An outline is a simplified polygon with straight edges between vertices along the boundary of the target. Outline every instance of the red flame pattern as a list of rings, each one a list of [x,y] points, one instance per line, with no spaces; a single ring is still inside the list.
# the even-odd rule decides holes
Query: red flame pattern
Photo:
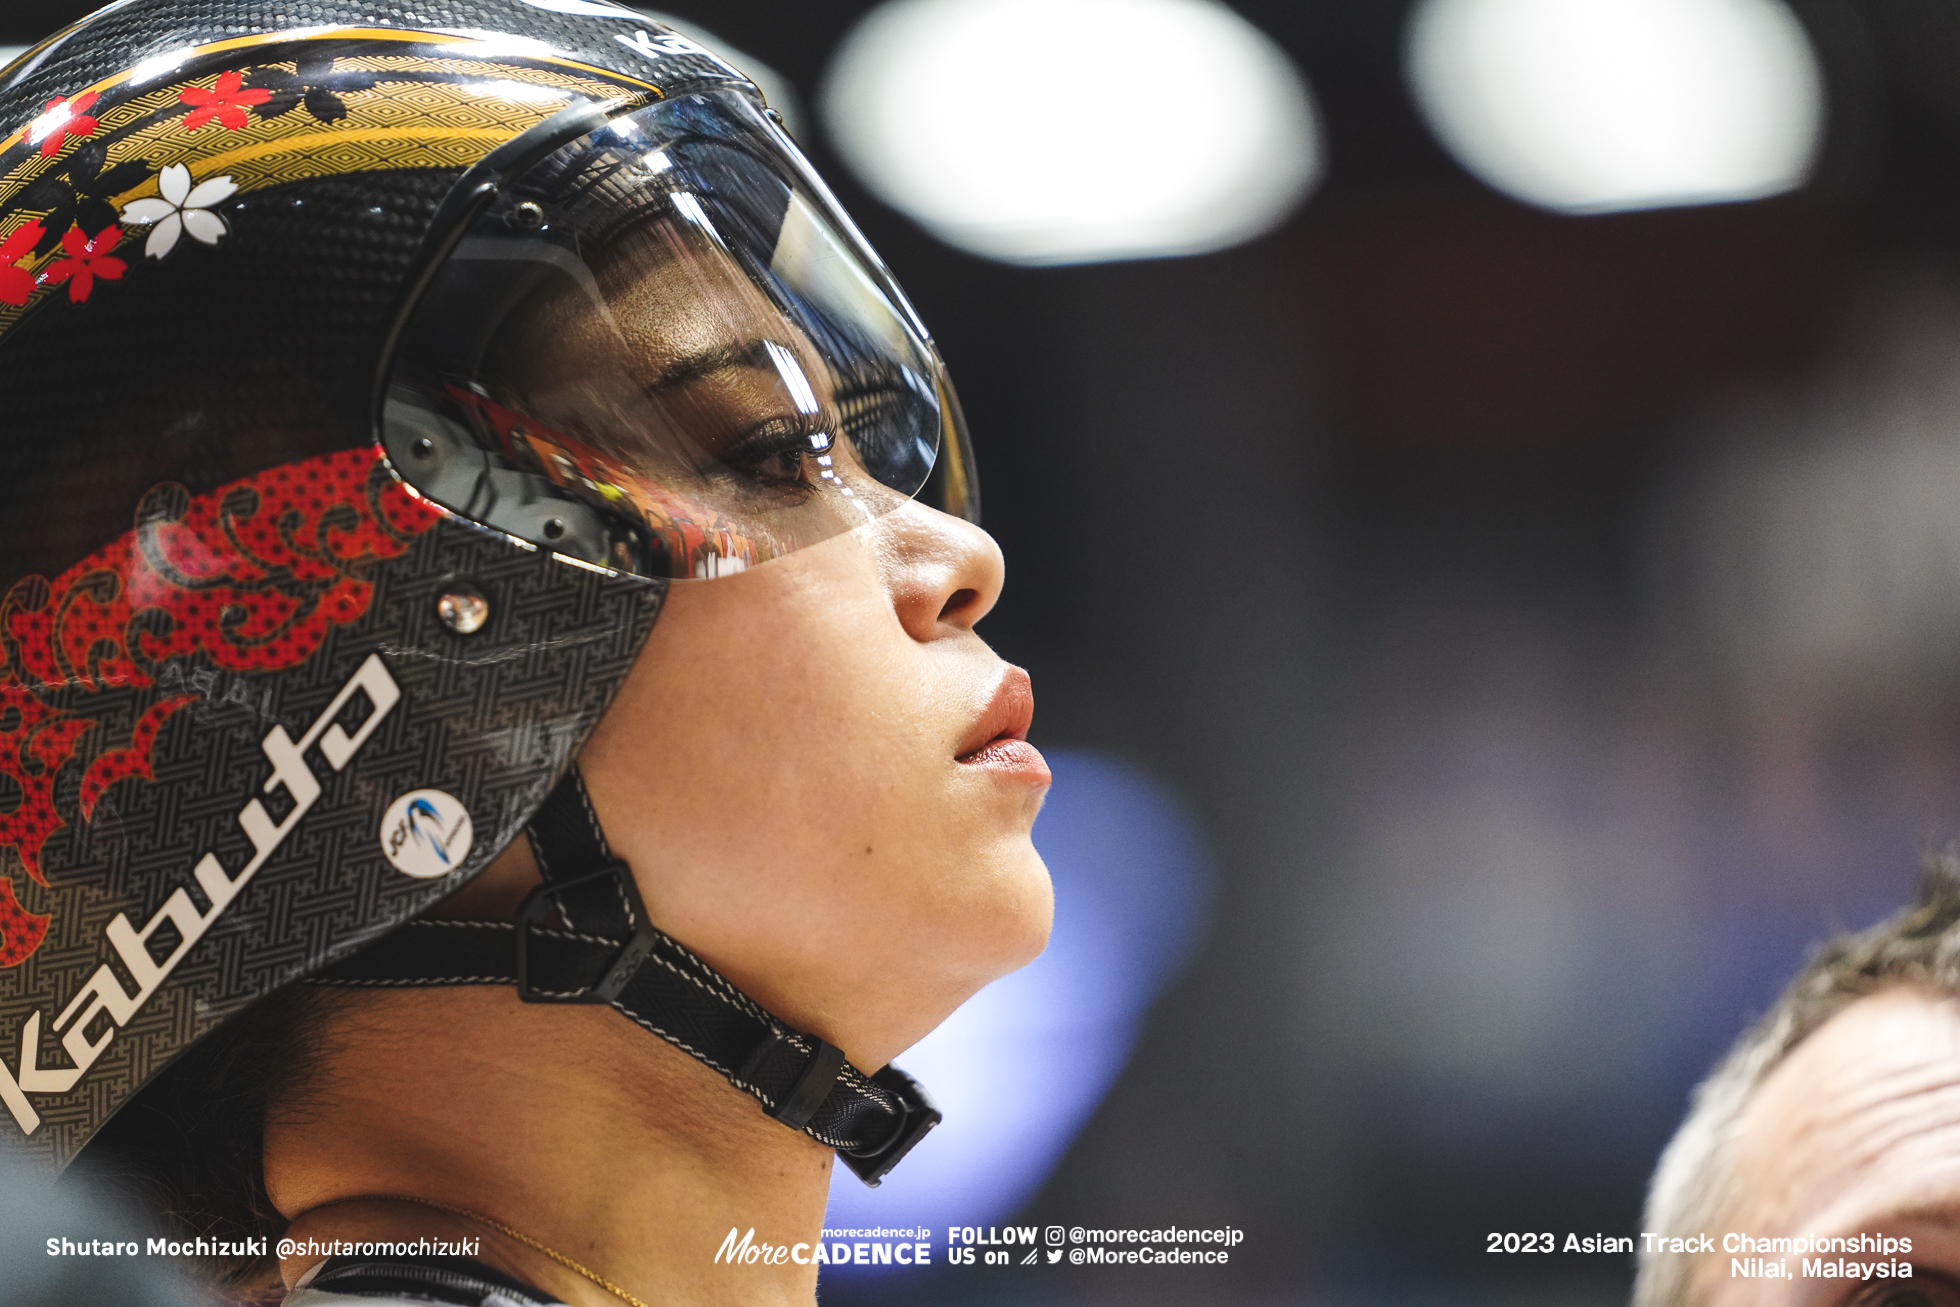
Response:
[[[315,654],[329,631],[364,616],[372,591],[367,565],[399,555],[442,514],[394,480],[372,448],[344,451],[274,468],[194,497],[173,484],[152,490],[137,513],[137,527],[53,579],[26,576],[0,600],[0,771],[20,791],[19,803],[0,817],[0,848],[13,847],[30,878],[46,886],[41,850],[65,823],[53,803],[57,775],[100,721],[86,715],[87,697],[113,689],[155,687],[158,666],[199,653],[218,668],[235,673],[264,673],[293,667]],[[152,701],[119,748],[100,741],[81,778],[81,815],[91,820],[102,795],[119,780],[151,777],[152,749],[167,718],[199,696],[179,693]],[[0,877],[0,967],[16,966],[38,949],[50,922],[17,903],[11,879]]]

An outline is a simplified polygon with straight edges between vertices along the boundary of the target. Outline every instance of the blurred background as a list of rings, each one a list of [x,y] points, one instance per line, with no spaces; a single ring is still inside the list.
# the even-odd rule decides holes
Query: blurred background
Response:
[[[1224,1269],[966,1268],[827,1278],[825,1303],[1609,1304],[1625,1297],[1630,1257],[1486,1254],[1489,1232],[1636,1233],[1645,1177],[1700,1074],[1827,932],[1871,923],[1909,895],[1921,851],[1960,834],[1960,2],[1949,0],[672,0],[668,0],[679,24],[754,72],[915,300],[958,376],[1011,582],[985,633],[1033,674],[1058,786],[1036,832],[1059,887],[1055,947],[904,1060],[950,1107],[949,1124],[878,1192],[838,1188],[831,1223],[932,1224],[991,1224],[1242,1227],[1247,1237]],[[0,45],[30,43],[87,8],[59,0],[5,0]]]

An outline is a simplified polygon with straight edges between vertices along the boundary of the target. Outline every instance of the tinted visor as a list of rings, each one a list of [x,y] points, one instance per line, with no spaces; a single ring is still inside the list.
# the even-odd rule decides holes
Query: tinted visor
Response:
[[[433,500],[480,523],[566,555],[651,576],[707,578],[743,569],[859,526],[913,497],[970,519],[978,509],[957,406],[936,354],[900,291],[791,144],[748,98],[732,91],[690,95],[622,116],[501,183],[427,287],[404,332],[386,389],[383,442],[404,479]]]

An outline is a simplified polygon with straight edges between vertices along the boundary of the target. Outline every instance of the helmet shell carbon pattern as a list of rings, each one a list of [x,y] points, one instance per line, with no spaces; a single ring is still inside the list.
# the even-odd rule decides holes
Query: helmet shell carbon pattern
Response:
[[[439,206],[465,170],[520,133],[576,106],[633,108],[690,87],[748,84],[716,57],[630,11],[584,0],[439,0],[415,5],[329,1],[120,0],[0,68],[0,1110],[0,1139],[62,1166],[169,1060],[251,1002],[356,950],[458,888],[518,834],[603,712],[657,617],[665,585],[560,558],[457,517],[408,489],[374,440],[374,382]],[[470,849],[446,875],[406,876],[388,860],[383,818],[400,797],[435,790],[469,813]],[[442,622],[437,600],[463,586],[488,602],[483,626],[462,634]]]

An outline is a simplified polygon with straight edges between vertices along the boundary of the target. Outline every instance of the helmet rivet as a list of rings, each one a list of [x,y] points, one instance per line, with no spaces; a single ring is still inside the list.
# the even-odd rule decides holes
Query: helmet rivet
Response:
[[[416,439],[410,446],[410,454],[418,460],[425,460],[433,456],[435,450],[434,443],[429,439],[425,437]]]
[[[541,207],[533,202],[525,201],[514,206],[507,216],[506,221],[513,229],[521,231],[538,231],[545,223],[545,214]]]
[[[553,518],[548,520],[543,524],[542,531],[546,538],[554,541],[562,538],[566,532],[566,526],[562,519]]]
[[[446,590],[439,596],[436,606],[438,616],[446,627],[457,634],[466,635],[475,633],[485,625],[489,616],[489,606],[487,600],[473,588],[465,586],[455,586]]]

